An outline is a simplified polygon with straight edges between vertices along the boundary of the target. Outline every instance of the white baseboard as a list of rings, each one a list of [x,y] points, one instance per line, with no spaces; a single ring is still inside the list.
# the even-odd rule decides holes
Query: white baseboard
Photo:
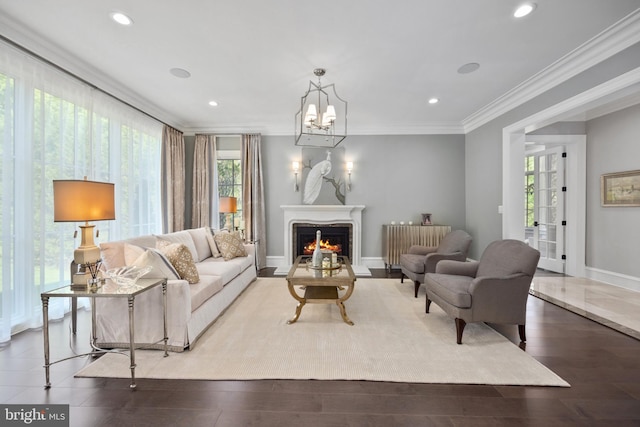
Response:
[[[267,267],[283,267],[289,263],[285,263],[284,258],[284,256],[268,256],[267,255],[266,260]]]
[[[640,292],[640,278],[609,271],[599,269],[591,267],[585,267],[585,274],[586,278],[635,291]]]

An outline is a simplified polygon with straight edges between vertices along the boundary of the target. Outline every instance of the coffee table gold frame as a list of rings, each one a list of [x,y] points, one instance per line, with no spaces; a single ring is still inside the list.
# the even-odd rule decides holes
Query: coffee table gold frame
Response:
[[[343,321],[350,325],[354,324],[347,315],[344,303],[353,294],[356,278],[347,257],[337,257],[341,267],[319,268],[313,268],[308,265],[306,256],[298,256],[294,264],[291,268],[286,278],[290,294],[298,303],[294,317],[286,323],[294,324],[300,316],[303,307],[307,304],[336,304],[340,310]],[[305,291],[302,296],[295,290],[296,285]]]

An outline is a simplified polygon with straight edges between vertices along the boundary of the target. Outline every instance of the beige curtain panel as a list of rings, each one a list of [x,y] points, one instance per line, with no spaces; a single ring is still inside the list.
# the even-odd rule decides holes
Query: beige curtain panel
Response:
[[[245,223],[246,239],[255,243],[256,247],[256,265],[258,269],[266,268],[266,223],[264,191],[261,150],[261,134],[244,134],[242,137],[242,156],[243,188],[243,216]]]
[[[185,224],[185,150],[183,133],[166,125],[163,127],[162,150],[162,199],[163,211],[167,213],[163,218],[163,233],[167,233],[184,230]]]
[[[191,228],[209,227],[218,228],[217,202],[218,198],[217,183],[216,146],[216,137],[212,135],[195,134],[195,142],[193,166],[193,183]]]

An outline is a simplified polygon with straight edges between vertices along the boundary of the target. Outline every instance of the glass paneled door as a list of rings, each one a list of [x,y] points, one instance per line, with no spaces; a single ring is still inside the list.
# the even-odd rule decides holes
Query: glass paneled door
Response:
[[[533,214],[533,246],[540,251],[541,255],[538,266],[544,269],[564,274],[565,266],[564,254],[565,238],[565,181],[565,173],[563,151],[563,147],[557,147],[552,149],[532,153],[534,170],[534,179],[533,188],[529,188],[529,194],[533,194],[533,204],[532,208]]]

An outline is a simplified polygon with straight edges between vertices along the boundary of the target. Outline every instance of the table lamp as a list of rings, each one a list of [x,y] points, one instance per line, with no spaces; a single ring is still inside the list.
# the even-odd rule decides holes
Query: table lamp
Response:
[[[237,197],[220,197],[219,202],[219,212],[226,214],[225,228],[230,231],[233,231],[233,225],[231,219],[231,214],[235,214],[237,211]]]
[[[85,176],[85,180],[53,180],[54,212],[54,222],[86,222],[80,226],[81,232],[81,244],[74,252],[74,262],[77,266],[77,271],[72,270],[72,288],[86,288],[89,279],[94,278],[92,268],[97,270],[97,266],[100,261],[100,248],[94,244],[93,232],[95,226],[88,221],[115,220],[114,184],[102,182],[88,181]]]

